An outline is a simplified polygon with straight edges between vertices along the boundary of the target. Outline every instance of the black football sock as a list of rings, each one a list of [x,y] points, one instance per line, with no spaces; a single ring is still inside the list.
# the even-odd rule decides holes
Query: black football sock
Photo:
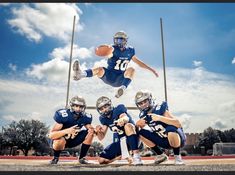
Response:
[[[90,147],[90,145],[84,144],[82,144],[81,148],[81,152],[79,158],[80,159],[86,156],[87,153]]]
[[[155,151],[157,155],[160,155],[164,152],[156,145],[153,147],[150,148]]]

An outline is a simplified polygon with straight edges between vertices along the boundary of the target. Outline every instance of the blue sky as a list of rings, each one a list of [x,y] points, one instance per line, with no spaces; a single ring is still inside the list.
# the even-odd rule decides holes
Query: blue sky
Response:
[[[64,105],[65,98],[73,16],[76,15],[76,28],[74,46],[73,59],[79,58],[83,69],[101,65],[105,65],[105,61],[94,55],[94,49],[97,45],[105,43],[112,43],[112,37],[114,33],[120,30],[126,31],[129,37],[128,43],[135,47],[137,56],[147,64],[158,70],[160,76],[157,80],[152,74],[131,63],[137,70],[136,75],[126,95],[119,100],[113,99],[115,104],[126,102],[128,106],[133,106],[134,102],[127,99],[132,99],[136,91],[143,88],[152,91],[158,101],[164,100],[160,27],[160,16],[163,20],[168,87],[169,104],[173,113],[181,119],[184,123],[187,132],[200,132],[207,127],[212,126],[221,129],[230,129],[234,123],[235,95],[235,46],[234,42],[235,34],[235,3],[112,3],[100,3],[58,4],[42,3],[38,4],[30,3],[0,4],[0,34],[1,38],[0,47],[0,122],[3,127],[11,121],[23,118],[37,118],[51,125],[53,121],[52,117],[55,110]],[[71,95],[80,94],[87,98],[89,106],[94,106],[96,99],[107,89],[106,95],[113,96],[116,90],[104,84],[95,77],[90,79],[84,79],[80,82],[71,81]],[[97,117],[94,124],[98,122]],[[93,110],[94,115],[98,115]],[[204,120],[203,124],[199,123]]]

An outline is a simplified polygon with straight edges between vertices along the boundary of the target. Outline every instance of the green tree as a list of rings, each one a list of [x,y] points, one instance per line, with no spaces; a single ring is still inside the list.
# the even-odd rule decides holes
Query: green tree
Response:
[[[99,153],[103,151],[104,147],[100,142],[94,141],[91,146],[94,148],[94,152],[99,154]]]
[[[4,130],[4,137],[6,140],[7,146],[9,146],[12,148],[13,146],[17,146],[19,148],[18,149],[22,150],[25,156],[29,155],[28,154],[28,151],[32,148],[36,148],[38,144],[39,145],[46,142],[46,134],[48,133],[49,129],[49,127],[46,127],[45,124],[37,120],[20,120],[18,123],[14,121],[6,128]]]
[[[225,130],[224,133],[224,134],[226,138],[226,142],[235,142],[235,132],[234,128],[233,128],[229,130]]]
[[[216,143],[221,142],[221,140],[219,136],[217,131],[214,129],[210,127],[208,127],[208,128],[204,130],[204,132],[200,135],[199,140],[199,146],[205,146],[205,148],[206,150],[211,149],[213,148],[213,144]]]

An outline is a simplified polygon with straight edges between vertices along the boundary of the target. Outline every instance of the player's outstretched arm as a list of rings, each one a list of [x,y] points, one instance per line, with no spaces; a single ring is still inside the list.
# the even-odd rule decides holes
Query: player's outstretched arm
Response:
[[[97,136],[99,140],[103,140],[107,132],[108,128],[108,126],[104,125],[103,126],[99,125],[97,125],[95,129],[96,136]]]
[[[56,123],[51,130],[48,137],[51,139],[57,139],[62,137],[66,135],[67,134],[73,134],[77,132],[78,132],[79,128],[78,129],[77,125],[75,125],[69,128],[61,130],[63,126],[63,124]]]
[[[88,131],[88,133],[93,134],[95,133],[95,128],[90,124],[89,124],[85,125],[85,126]]]
[[[158,73],[152,68],[137,58],[138,57],[134,55],[132,58],[133,61],[141,67],[151,71],[156,77],[159,77]]]
[[[182,126],[178,119],[174,117],[170,117],[166,116],[167,114],[164,114],[167,113],[169,112],[167,111],[163,114],[165,115],[164,116],[158,115],[157,115],[153,113],[147,114],[151,116],[153,121],[160,121],[169,125],[172,125],[178,128],[181,128]]]

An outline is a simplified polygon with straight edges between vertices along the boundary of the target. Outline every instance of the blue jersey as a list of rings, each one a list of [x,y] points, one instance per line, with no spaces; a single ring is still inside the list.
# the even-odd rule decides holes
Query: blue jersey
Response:
[[[123,136],[125,136],[124,126],[118,126],[116,122],[119,118],[119,116],[123,113],[125,113],[129,119],[129,122],[127,123],[131,123],[134,124],[134,122],[131,117],[127,112],[127,108],[122,104],[119,105],[113,109],[112,114],[111,112],[111,117],[109,118],[103,115],[100,116],[99,119],[102,125],[105,125],[109,127],[111,131],[115,132],[113,133],[118,133],[118,137],[121,138]]]
[[[77,119],[73,116],[76,115],[69,109],[60,109],[55,112],[54,119],[57,123],[62,124],[63,124],[62,130],[63,129],[69,128],[75,125],[78,125],[79,128],[81,128],[86,125],[89,124],[91,124],[92,120],[92,116],[91,115],[86,113],[80,114],[80,115]]]
[[[113,50],[113,55],[112,57],[108,59],[107,63],[108,65],[107,69],[111,70],[115,70],[116,72],[123,73],[126,69],[133,56],[135,55],[135,51],[133,47],[129,46],[124,49],[126,50],[121,51],[119,47],[114,45],[113,44],[114,52]]]
[[[163,137],[167,137],[167,133],[170,132],[176,132],[178,128],[172,125],[169,125],[163,122],[159,121],[153,121],[151,117],[152,116],[147,115],[147,112],[141,112],[139,117],[144,119],[145,120],[147,125],[151,128],[152,131],[156,133],[160,136]],[[154,106],[154,108],[151,113],[152,113],[163,116],[163,115],[168,108],[167,102],[163,102],[161,103],[163,104]]]

